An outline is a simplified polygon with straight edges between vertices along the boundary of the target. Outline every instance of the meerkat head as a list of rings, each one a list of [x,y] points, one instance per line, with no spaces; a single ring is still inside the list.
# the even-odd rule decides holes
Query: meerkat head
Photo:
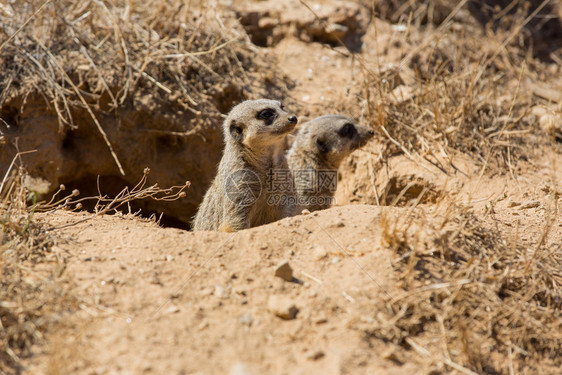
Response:
[[[337,168],[343,159],[357,149],[363,146],[374,136],[374,132],[371,128],[357,124],[349,117],[341,115],[325,115],[312,120],[304,124],[296,138],[295,142],[300,142],[300,147],[304,147],[315,155],[329,166]]]
[[[298,121],[296,116],[286,112],[282,104],[278,101],[265,99],[248,100],[241,103],[234,107],[228,115],[224,123],[224,131],[226,139],[230,139],[249,148],[258,150],[281,142],[286,134],[293,130]]]

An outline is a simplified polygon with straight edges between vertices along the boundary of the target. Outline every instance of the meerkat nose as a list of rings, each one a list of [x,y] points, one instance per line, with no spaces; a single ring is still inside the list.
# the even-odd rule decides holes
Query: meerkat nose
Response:
[[[290,123],[295,124],[299,121],[298,120],[296,116],[293,115],[289,117],[288,120]]]
[[[374,130],[369,130],[368,133],[369,136],[374,136],[375,133]]]

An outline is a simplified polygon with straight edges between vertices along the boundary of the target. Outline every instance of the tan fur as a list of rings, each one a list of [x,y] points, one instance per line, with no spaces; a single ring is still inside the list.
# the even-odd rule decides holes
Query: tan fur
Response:
[[[311,211],[329,208],[334,195],[335,191],[319,185],[316,179],[311,181],[307,179],[305,171],[313,172],[316,177],[321,177],[323,172],[326,177],[326,171],[333,172],[332,177],[336,173],[341,161],[355,150],[365,145],[373,137],[374,132],[371,128],[356,124],[350,117],[339,115],[325,115],[312,120],[304,124],[296,135],[293,143],[286,155],[286,161],[294,180],[294,187],[293,196],[283,213],[283,217],[298,215],[304,209]]]
[[[264,224],[277,219],[276,208],[267,206],[267,172],[272,168],[274,151],[283,140],[285,135],[293,129],[297,122],[296,117],[286,112],[280,102],[266,99],[244,101],[232,109],[223,123],[225,146],[215,179],[205,195],[193,222],[193,230],[218,230],[231,232]],[[257,197],[249,205],[246,199],[249,195]],[[266,112],[273,112],[273,118],[264,118]]]

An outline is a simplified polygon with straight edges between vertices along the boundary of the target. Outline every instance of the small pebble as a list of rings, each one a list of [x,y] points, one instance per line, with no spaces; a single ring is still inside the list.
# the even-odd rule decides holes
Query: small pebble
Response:
[[[315,361],[324,357],[325,355],[325,353],[323,351],[319,350],[313,352],[308,355],[307,354],[307,359]]]
[[[279,24],[279,22],[277,19],[269,17],[261,17],[258,22],[258,27],[261,29],[269,29],[273,28]]]
[[[230,374],[231,375],[253,375],[253,374],[245,363],[237,363],[231,367]]]
[[[214,295],[219,298],[226,298],[228,297],[228,293],[226,292],[225,288],[219,285],[217,285],[216,287],[215,285]]]
[[[284,296],[276,295],[271,295],[268,301],[268,307],[269,311],[273,313],[280,318],[286,320],[291,320],[295,318],[299,310],[290,298]]]
[[[394,348],[390,348],[382,353],[381,357],[388,360],[398,363],[401,363],[401,361],[397,354],[396,350]]]
[[[249,314],[244,314],[239,317],[239,321],[240,323],[245,325],[250,326],[253,320],[252,316]]]
[[[520,205],[522,203],[515,201],[510,201],[508,204],[508,208],[512,208]]]
[[[318,325],[327,323],[328,321],[327,317],[324,315],[320,315],[314,318],[314,323]]]
[[[327,257],[329,255],[328,254],[326,250],[323,246],[319,245],[313,249],[312,254],[313,259],[318,261],[323,259]]]
[[[280,278],[286,281],[291,281],[293,278],[293,271],[289,264],[287,260],[284,260],[277,265],[275,271],[275,276]]]
[[[151,277],[149,281],[152,284],[158,285],[162,285],[162,284],[157,274],[155,272]]]

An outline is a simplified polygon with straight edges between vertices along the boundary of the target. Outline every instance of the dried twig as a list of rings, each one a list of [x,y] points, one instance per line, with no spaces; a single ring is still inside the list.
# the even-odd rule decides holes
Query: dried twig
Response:
[[[150,169],[146,168],[140,181],[131,189],[125,188],[113,198],[109,198],[102,196],[100,192],[98,197],[89,197],[72,200],[72,197],[77,195],[74,191],[71,196],[64,199],[63,205],[57,204],[39,206],[39,210],[46,211],[51,211],[72,206],[78,204],[86,200],[97,200],[94,210],[96,214],[90,215],[83,219],[67,224],[47,229],[47,232],[58,230],[76,225],[112,211],[116,211],[118,208],[135,200],[148,199],[167,201],[173,201],[185,197],[185,191],[191,184],[188,182],[182,186],[173,186],[169,188],[159,188],[157,184],[147,187],[145,187]]]

